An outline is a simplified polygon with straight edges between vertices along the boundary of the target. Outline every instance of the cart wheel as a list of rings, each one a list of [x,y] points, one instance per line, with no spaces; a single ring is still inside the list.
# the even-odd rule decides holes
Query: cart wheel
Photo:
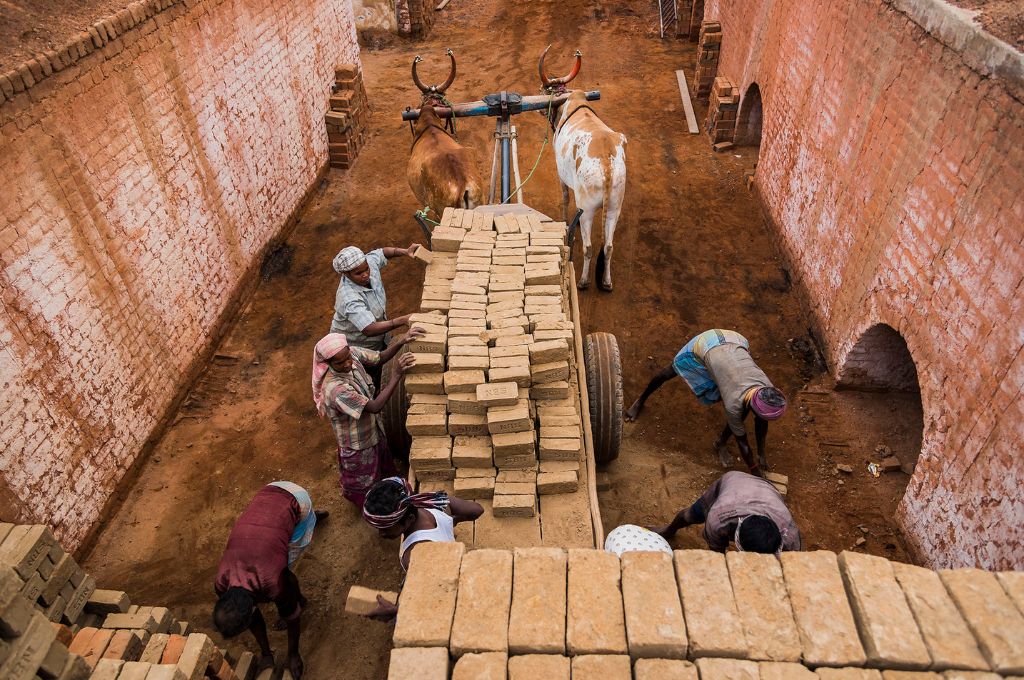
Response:
[[[590,333],[584,338],[583,345],[595,459],[597,463],[605,463],[615,460],[619,454],[623,423],[623,392],[620,354],[616,338],[613,334],[602,332]]]
[[[392,457],[397,460],[408,461],[411,439],[406,429],[406,420],[409,408],[409,402],[403,378],[399,383],[391,397],[386,403],[381,414],[383,421],[384,430]],[[388,384],[394,372],[394,368],[400,354],[404,353],[404,349],[383,366],[381,377],[381,387]]]

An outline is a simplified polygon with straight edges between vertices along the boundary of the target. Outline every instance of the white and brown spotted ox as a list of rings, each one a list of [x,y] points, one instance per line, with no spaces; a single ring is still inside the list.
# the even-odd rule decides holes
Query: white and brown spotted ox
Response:
[[[412,79],[423,94],[419,117],[413,127],[413,140],[407,174],[409,185],[420,204],[429,206],[436,215],[440,215],[445,207],[465,208],[470,209],[480,204],[482,181],[476,170],[475,156],[472,149],[460,145],[446,129],[442,118],[435,113],[434,106],[447,106],[444,100],[444,94],[454,81],[456,74],[456,63],[452,50],[447,50],[451,65],[450,73],[444,84],[427,86],[422,83],[417,72],[417,63],[423,59],[417,55],[412,65]]]
[[[598,256],[596,277],[599,288],[612,291],[611,261],[616,224],[621,211],[626,179],[625,149],[626,137],[605,125],[586,101],[584,91],[570,90],[567,101],[553,108],[549,121],[554,135],[553,144],[558,174],[562,185],[563,207],[563,220],[568,221],[568,189],[573,189],[576,207],[583,210],[580,223],[584,254],[583,266],[578,286],[582,290],[589,286],[592,254],[591,237],[593,223],[598,209],[603,207],[604,229],[604,245]],[[545,93],[559,94],[567,91],[566,85],[579,73],[582,59],[579,50],[575,54],[575,63],[569,74],[559,78],[548,78],[544,69],[545,50],[539,61],[539,73]]]

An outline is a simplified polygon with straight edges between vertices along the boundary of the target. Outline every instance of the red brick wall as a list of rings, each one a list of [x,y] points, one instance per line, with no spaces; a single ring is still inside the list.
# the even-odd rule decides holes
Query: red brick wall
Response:
[[[68,548],[79,546],[210,343],[222,317],[327,161],[324,115],[335,63],[359,61],[350,0],[148,0],[132,4],[132,13],[110,23],[111,33],[84,34],[88,49],[64,51],[63,67],[21,93],[12,93],[1,76],[0,111],[0,393],[0,515],[50,524]]]
[[[900,332],[916,365],[924,413],[923,451],[897,516],[910,540],[932,566],[975,564],[1004,570],[1024,563],[1024,417],[1020,399],[1024,376],[1024,298],[1021,294],[1024,255],[1024,87],[1004,66],[1022,63],[1010,55],[999,68],[986,68],[984,53],[954,46],[991,40],[983,36],[961,41],[964,26],[909,17],[887,1],[838,3],[821,0],[708,0],[705,19],[721,22],[724,35],[718,74],[732,79],[744,94],[757,82],[763,102],[763,127],[756,186],[811,306],[832,367],[842,376],[848,356],[863,334],[880,322]],[[907,7],[942,13],[941,3],[905,3]],[[935,25],[932,35],[920,26]]]

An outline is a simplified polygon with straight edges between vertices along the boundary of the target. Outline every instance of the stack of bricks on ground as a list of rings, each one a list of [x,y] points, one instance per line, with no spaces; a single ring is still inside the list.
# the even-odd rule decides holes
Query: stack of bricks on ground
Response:
[[[342,64],[335,67],[335,85],[329,101],[329,110],[325,115],[325,123],[327,128],[329,160],[332,167],[345,169],[350,167],[355,160],[364,141],[368,115],[368,104],[360,66],[356,64]]]
[[[454,680],[487,678],[572,680],[886,680],[990,680],[1024,675],[1024,573],[963,569],[935,571],[856,552],[788,552],[781,555],[693,550],[615,554],[593,549],[527,548],[467,551],[461,543],[429,543],[416,549],[402,593],[388,680],[448,680],[452,660]]]
[[[190,633],[189,623],[176,620],[167,608],[133,606],[125,592],[97,589],[95,583],[59,545],[48,528],[42,525],[14,525],[0,523],[0,677],[4,680],[164,680],[252,680],[255,670],[254,657],[249,651],[230,659],[204,634]]]
[[[721,25],[717,22],[703,22],[700,29],[696,61],[696,66],[692,88],[697,98],[707,97],[711,94],[714,81],[717,75],[719,57],[722,39]]]
[[[487,212],[447,208],[432,236],[432,250],[418,253],[427,263],[421,309],[409,322],[427,333],[409,346],[417,359],[406,377],[406,391],[412,395],[406,427],[413,438],[409,462],[420,482],[453,482],[455,496],[474,499],[493,498],[493,516],[535,516],[538,494],[576,492],[582,441],[581,418],[569,381],[574,374],[573,331],[565,288],[565,223],[540,221],[536,213],[497,215]]]
[[[708,116],[705,129],[710,136],[713,145],[716,150],[721,150],[732,147],[735,137],[739,99],[739,89],[726,77],[715,77],[708,110]]]

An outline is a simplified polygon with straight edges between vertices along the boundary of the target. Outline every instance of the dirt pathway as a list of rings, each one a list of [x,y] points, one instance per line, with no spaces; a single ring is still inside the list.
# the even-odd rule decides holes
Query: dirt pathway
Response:
[[[394,589],[400,581],[396,544],[383,544],[339,497],[330,427],[315,417],[308,388],[311,346],[328,328],[337,279],[329,261],[344,244],[404,246],[420,237],[410,216],[417,206],[403,176],[410,137],[397,112],[418,101],[407,73],[414,54],[423,54],[425,80],[444,77],[443,49],[451,45],[460,59],[460,74],[449,96],[467,100],[503,87],[526,94],[537,92],[536,56],[552,42],[551,71],[562,69],[575,46],[586,55],[578,86],[602,89],[598,110],[611,127],[629,136],[626,206],[615,238],[615,293],[584,292],[580,300],[587,330],[615,331],[623,350],[627,403],[692,334],[711,327],[737,328],[746,334],[762,367],[797,403],[769,436],[769,460],[792,481],[790,500],[809,548],[847,549],[864,534],[868,551],[899,558],[905,556],[890,517],[908,478],[898,473],[877,479],[867,476],[864,464],[878,442],[911,456],[918,449],[897,419],[901,403],[832,392],[809,360],[806,326],[787,276],[772,252],[766,226],[753,197],[743,188],[743,174],[753,166],[755,151],[714,155],[704,137],[687,135],[673,70],[693,63],[691,44],[657,39],[657,21],[648,2],[599,3],[582,0],[452,3],[424,44],[398,42],[363,54],[367,88],[373,108],[371,139],[351,172],[331,174],[307,209],[289,242],[266,266],[266,277],[179,415],[100,536],[86,563],[103,586],[126,589],[137,602],[171,606],[203,630],[209,630],[213,575],[230,526],[257,487],[274,479],[289,479],[308,487],[318,503],[333,513],[300,566],[299,575],[312,603],[304,618],[304,649],[308,679],[385,677],[390,628],[343,614],[344,595],[353,583]],[[623,522],[647,523],[666,518],[693,498],[721,472],[708,450],[723,420],[720,408],[701,407],[679,380],[654,397],[638,423],[627,426],[621,459],[607,468],[613,485],[600,496],[606,529]],[[422,273],[416,263],[400,260],[384,270],[392,316],[414,309]],[[560,197],[549,149],[526,191],[527,201],[543,212],[557,216]],[[534,164],[545,129],[541,115],[518,118],[524,174]],[[462,140],[480,149],[481,168],[490,158],[491,121],[461,121]],[[696,530],[679,535],[679,547],[701,546]],[[850,463],[856,472],[841,479],[833,469],[836,462]]]

